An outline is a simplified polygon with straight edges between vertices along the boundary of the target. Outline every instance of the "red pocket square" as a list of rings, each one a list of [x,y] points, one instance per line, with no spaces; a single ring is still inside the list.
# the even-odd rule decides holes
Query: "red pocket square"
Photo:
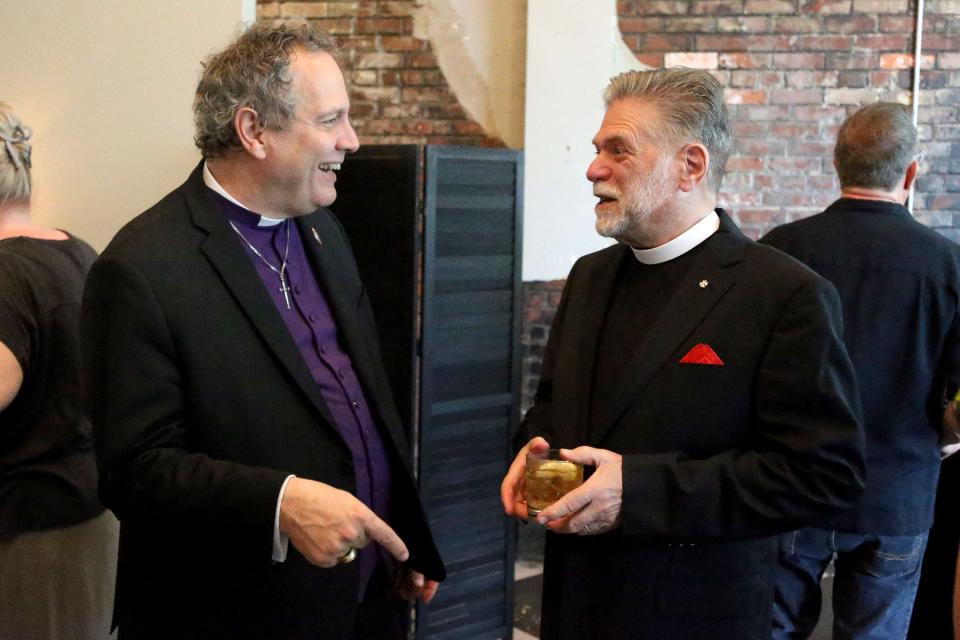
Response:
[[[723,366],[724,362],[709,345],[703,343],[699,343],[688,352],[679,362],[685,364],[718,365]]]

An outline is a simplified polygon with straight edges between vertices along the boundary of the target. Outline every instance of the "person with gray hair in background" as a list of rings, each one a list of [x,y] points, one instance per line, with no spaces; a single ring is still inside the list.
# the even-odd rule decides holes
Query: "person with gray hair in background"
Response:
[[[115,617],[123,639],[397,640],[407,636],[409,600],[430,601],[445,573],[412,478],[411,450],[384,372],[371,307],[343,229],[327,207],[336,199],[336,171],[359,144],[349,118],[350,102],[332,38],[308,26],[258,24],[207,60],[195,94],[196,143],[203,157],[185,183],[121,229],[91,269],[84,294],[83,339],[90,411],[96,434],[101,496],[122,522]]]
[[[38,225],[31,220],[31,133],[9,106],[0,101],[0,638],[22,640],[60,639],[99,640],[108,637],[116,563],[118,523],[97,498],[97,476],[91,427],[82,409],[79,318],[83,281],[97,254],[85,242],[61,230]]]
[[[905,204],[921,167],[917,131],[906,105],[879,102],[857,110],[840,127],[833,156],[842,194],[822,213],[774,229],[760,241],[798,258],[836,286],[843,305],[844,341],[857,372],[867,446],[867,483],[863,496],[853,507],[813,526],[783,535],[776,581],[774,638],[807,638],[816,626],[821,606],[820,580],[828,564],[835,559],[833,591],[833,638],[872,638],[890,640],[906,638],[933,511],[941,455],[955,451],[957,421],[953,403],[944,406],[960,384],[960,247],[913,219]]]
[[[596,153],[585,174],[593,186],[597,232],[619,243],[581,259],[572,267],[552,326],[534,404],[525,417],[517,441],[520,451],[501,484],[504,512],[525,520],[530,516],[523,497],[525,454],[559,446],[565,458],[595,467],[590,478],[535,517],[547,529],[541,635],[546,640],[588,638],[615,640],[769,639],[778,534],[814,522],[852,504],[862,489],[863,443],[853,370],[842,344],[839,301],[832,285],[792,259],[746,238],[716,201],[732,139],[722,86],[709,72],[689,68],[628,72],[612,79],[606,93],[607,112],[593,142]]]

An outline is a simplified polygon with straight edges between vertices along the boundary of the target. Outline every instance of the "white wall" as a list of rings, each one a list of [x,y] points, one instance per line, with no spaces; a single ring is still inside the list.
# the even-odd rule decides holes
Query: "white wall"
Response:
[[[119,227],[181,183],[200,157],[193,145],[192,98],[203,58],[229,41],[244,21],[253,21],[256,0],[18,0],[0,1],[0,99],[10,104],[33,130],[34,219],[41,224],[66,228],[101,250]]]
[[[623,42],[618,26],[615,0],[528,0],[525,142],[524,280],[549,280],[565,277],[576,258],[610,244],[594,232],[594,198],[585,174],[593,155],[592,139],[603,117],[602,92],[611,77],[623,71],[642,67]]]
[[[615,0],[485,0],[429,0],[420,4],[415,15],[415,35],[430,40],[449,84],[468,113],[492,135],[500,136],[509,147],[525,149],[524,280],[547,280],[565,277],[576,258],[610,243],[593,232],[595,200],[584,174],[593,154],[591,140],[603,117],[602,90],[614,74],[641,66],[623,42],[618,25]],[[526,52],[525,74],[521,59]]]

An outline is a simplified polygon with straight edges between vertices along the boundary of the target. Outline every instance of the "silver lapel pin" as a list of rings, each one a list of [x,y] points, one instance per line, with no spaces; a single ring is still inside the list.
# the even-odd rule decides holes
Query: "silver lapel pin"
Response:
[[[699,281],[699,288],[704,289],[708,287],[709,283],[706,279]]]
[[[317,231],[314,227],[311,227],[311,230],[315,239],[320,246],[323,244],[318,232]]]

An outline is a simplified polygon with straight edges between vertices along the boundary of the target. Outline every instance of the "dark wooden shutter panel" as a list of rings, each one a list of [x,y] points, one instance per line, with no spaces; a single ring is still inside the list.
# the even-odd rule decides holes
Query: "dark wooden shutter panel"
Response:
[[[338,181],[338,199],[333,208],[349,233],[377,319],[385,362],[402,416],[410,427],[419,471],[419,485],[430,523],[449,574],[433,604],[417,610],[417,638],[426,640],[508,638],[512,633],[513,525],[503,515],[499,500],[499,483],[512,456],[510,441],[518,418],[522,219],[522,153],[510,150],[435,146],[367,146],[347,159]]]

